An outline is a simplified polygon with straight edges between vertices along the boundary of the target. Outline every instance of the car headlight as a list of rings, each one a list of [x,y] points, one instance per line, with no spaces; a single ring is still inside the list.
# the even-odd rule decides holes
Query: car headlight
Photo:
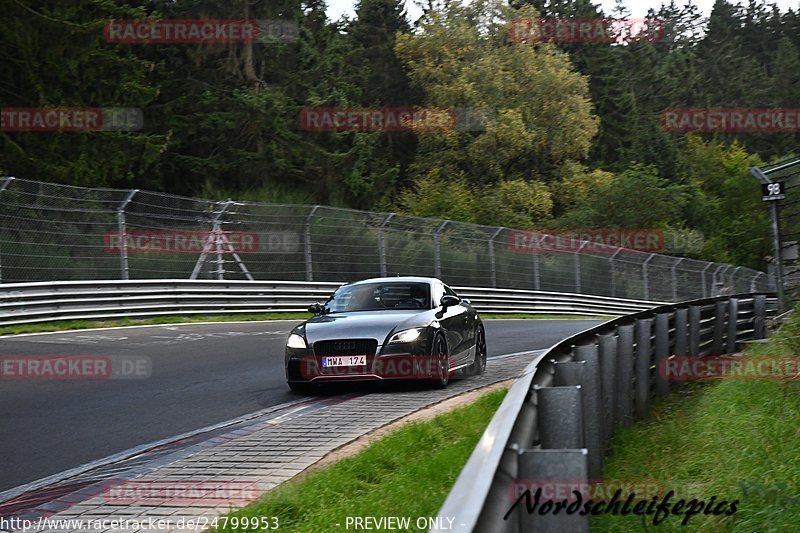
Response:
[[[306,343],[303,337],[297,334],[291,334],[287,341],[287,347],[297,349],[302,349],[307,347]]]
[[[392,336],[387,344],[403,343],[407,343],[415,341],[423,332],[424,328],[413,328],[415,329],[410,329],[399,332]]]

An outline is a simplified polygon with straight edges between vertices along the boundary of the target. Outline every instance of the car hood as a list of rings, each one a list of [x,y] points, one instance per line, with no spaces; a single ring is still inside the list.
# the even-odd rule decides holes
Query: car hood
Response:
[[[316,316],[308,320],[305,325],[305,333],[307,341],[311,344],[321,340],[366,338],[375,339],[381,345],[393,330],[399,331],[404,329],[427,326],[434,318],[434,311],[407,311],[400,310],[394,311],[337,313],[326,315]]]

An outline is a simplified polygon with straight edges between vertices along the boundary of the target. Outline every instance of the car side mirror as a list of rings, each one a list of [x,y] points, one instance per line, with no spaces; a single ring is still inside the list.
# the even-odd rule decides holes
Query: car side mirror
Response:
[[[462,298],[460,302],[468,305],[471,305],[471,301],[470,300],[466,298]]]
[[[458,297],[451,295],[443,295],[440,301],[440,305],[444,308],[457,305],[460,303],[460,299]]]
[[[313,313],[311,314],[317,315],[321,314],[323,307],[322,305],[318,303],[313,303],[315,304],[311,304],[308,308],[308,312]]]

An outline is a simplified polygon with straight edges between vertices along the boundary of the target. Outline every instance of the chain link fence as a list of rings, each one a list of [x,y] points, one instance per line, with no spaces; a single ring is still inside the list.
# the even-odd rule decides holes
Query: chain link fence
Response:
[[[0,283],[64,280],[156,279],[220,279],[243,280],[349,281],[377,276],[407,275],[436,276],[453,285],[570,292],[655,301],[679,301],[722,294],[774,290],[768,275],[747,268],[633,250],[574,240],[566,247],[517,246],[514,240],[522,231],[418,217],[318,206],[203,200],[139,190],[84,188],[6,177],[0,179]]]

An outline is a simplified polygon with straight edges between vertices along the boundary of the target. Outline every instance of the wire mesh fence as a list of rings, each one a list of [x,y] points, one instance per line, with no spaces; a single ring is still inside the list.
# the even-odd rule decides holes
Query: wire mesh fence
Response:
[[[245,280],[348,281],[377,276],[408,275],[436,276],[453,285],[570,292],[656,301],[676,301],[740,292],[773,290],[772,280],[764,273],[738,266],[706,262],[567,238],[564,246],[542,245],[544,234],[434,219],[320,206],[203,200],[139,190],[91,189],[6,177],[0,179],[0,283],[64,280],[156,279],[218,279]]]

